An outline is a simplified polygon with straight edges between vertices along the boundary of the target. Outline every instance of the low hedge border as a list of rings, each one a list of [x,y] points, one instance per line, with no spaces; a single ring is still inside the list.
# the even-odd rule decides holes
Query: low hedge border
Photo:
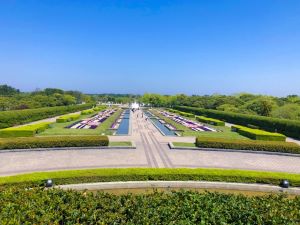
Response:
[[[11,149],[23,149],[44,148],[67,147],[81,147],[104,146],[109,146],[109,140],[107,136],[53,136],[50,137],[39,137],[17,138],[10,138],[0,139],[0,150]]]
[[[235,125],[231,127],[231,130],[238,133],[251,139],[257,140],[272,141],[286,141],[286,136],[283,135],[278,133],[273,133],[257,129],[254,129],[242,126],[236,125]]]
[[[108,168],[106,169],[71,170],[64,171],[46,172],[40,172],[4,177],[0,177],[0,186],[4,187],[10,185],[28,186],[41,185],[47,179],[53,179],[56,185],[70,184],[117,181],[136,181],[159,180],[174,181],[178,180],[185,181],[189,180],[192,181],[218,181],[227,182],[250,183],[254,183],[278,185],[284,179],[288,179],[293,187],[300,187],[300,174],[294,174],[278,172],[264,172],[260,171],[238,170],[216,169],[196,168],[198,169],[178,168],[171,169],[167,168],[128,168],[124,169],[120,168]]]
[[[196,120],[199,120],[197,121],[202,122],[210,124],[216,126],[225,126],[225,122],[220,120],[215,119],[202,116],[196,116]]]
[[[300,146],[295,143],[289,143],[277,141],[265,141],[243,140],[235,140],[229,139],[213,138],[209,138],[197,137],[196,140],[196,146],[200,148],[207,148],[228,149],[245,150],[258,151],[279,152],[285,153],[300,154]]]

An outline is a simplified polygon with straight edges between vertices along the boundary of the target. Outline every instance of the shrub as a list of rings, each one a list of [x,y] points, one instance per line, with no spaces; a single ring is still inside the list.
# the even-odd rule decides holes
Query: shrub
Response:
[[[206,123],[217,126],[225,126],[225,122],[223,121],[211,118],[209,118],[202,116],[196,116],[196,118],[198,121]]]
[[[196,146],[200,148],[208,148],[227,149],[246,150],[259,151],[280,152],[287,153],[300,154],[300,146],[294,143],[289,143],[277,141],[264,141],[242,140],[223,139],[219,138],[209,138],[197,137],[196,140]]]
[[[107,136],[53,136],[49,137],[39,137],[17,138],[10,138],[0,139],[0,149],[21,149],[42,148],[65,147],[80,147],[103,146],[108,146],[109,140]]]
[[[35,124],[18,127],[15,127],[3,129],[0,130],[0,137],[4,138],[9,137],[31,137],[38,133],[42,132],[47,129],[49,128],[52,123],[50,122],[40,122],[42,123],[37,123]]]
[[[43,119],[74,112],[79,111],[93,107],[92,106],[92,104],[84,104],[80,105],[64,106],[54,107],[50,107],[34,109],[14,110],[10,111],[6,111],[0,112],[0,128],[5,128],[23,124]]]
[[[256,140],[275,141],[286,141],[286,137],[284,135],[276,133],[267,132],[262,130],[254,129],[242,126],[234,125],[236,126],[232,126],[231,130],[237,132],[242,135],[250,138]]]
[[[68,122],[79,119],[80,115],[81,114],[70,114],[72,115],[67,115],[61,116],[58,118],[56,120],[57,123],[63,123]]]
[[[52,189],[44,190],[40,188],[35,188],[27,190],[20,188],[9,188],[0,192],[0,199],[1,207],[0,216],[2,224],[154,224],[231,224],[235,225],[240,224],[266,224],[270,225],[287,224],[299,224],[300,218],[300,198],[289,198],[283,195],[250,196],[209,192],[201,193],[189,191],[182,191],[162,193],[158,192],[136,195],[128,194],[116,195],[100,192],[93,193],[85,192],[80,192],[72,190],[65,191],[61,189]]]
[[[86,115],[91,114],[95,112],[94,109],[87,109],[89,110],[85,110],[81,111],[81,115]]]
[[[296,138],[300,138],[300,121],[275,118],[268,117],[262,116],[251,115],[236,113],[226,112],[222,111],[205,109],[201,108],[179,106],[174,107],[179,110],[191,113],[198,115],[202,115],[207,117],[214,118],[226,121],[232,123],[246,126],[249,124],[259,127],[261,129],[272,132],[278,132],[290,137]]]

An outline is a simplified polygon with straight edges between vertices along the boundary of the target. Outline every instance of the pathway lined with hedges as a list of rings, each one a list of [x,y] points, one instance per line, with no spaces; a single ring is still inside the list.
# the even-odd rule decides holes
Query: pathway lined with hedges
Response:
[[[37,152],[39,151],[17,152],[0,152],[0,176],[37,171],[43,171],[73,169],[96,168],[116,168],[139,167],[162,168],[179,168],[183,167],[194,168],[200,167],[238,169],[270,171],[278,171],[294,173],[300,173],[300,157],[295,157],[232,152],[216,152],[188,150],[170,150],[168,146],[168,142],[188,142],[192,143],[196,140],[191,137],[170,137],[162,136],[160,132],[155,128],[149,120],[145,122],[145,118],[141,118],[140,111],[138,119],[137,112],[132,115],[131,136],[111,136],[110,141],[134,141],[136,145],[137,149],[105,149],[69,150],[49,151]]]

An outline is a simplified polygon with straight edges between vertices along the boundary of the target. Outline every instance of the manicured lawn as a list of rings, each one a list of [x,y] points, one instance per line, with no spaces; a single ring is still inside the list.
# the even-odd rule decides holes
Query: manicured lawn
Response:
[[[114,132],[110,130],[108,130],[111,126],[114,121],[119,117],[122,111],[120,108],[118,111],[114,113],[114,114],[101,124],[95,129],[69,129],[64,127],[66,127],[76,122],[76,121],[73,121],[65,123],[54,123],[51,128],[46,130],[38,135],[39,136],[45,136],[66,135],[97,135],[101,134],[110,135]],[[87,118],[88,118],[94,115],[92,114],[88,115],[81,115],[79,119],[77,121]]]
[[[119,146],[123,147],[126,146],[124,147],[132,146],[132,142],[128,141],[130,142],[111,142],[110,141],[109,146],[114,147],[119,147]]]
[[[177,142],[173,142],[172,144],[176,147],[196,147],[195,143],[191,143]]]
[[[197,132],[190,129],[166,117],[162,115],[156,110],[151,110],[152,113],[158,117],[164,120],[168,123],[174,126],[177,130],[181,130],[178,133],[183,136],[195,136],[208,137],[215,138],[234,139],[238,139],[245,140],[249,139],[241,135],[236,132],[232,132],[230,127],[219,126],[207,125],[208,126],[215,129],[219,131],[220,132]],[[188,119],[196,121],[195,119],[191,118],[186,118]]]

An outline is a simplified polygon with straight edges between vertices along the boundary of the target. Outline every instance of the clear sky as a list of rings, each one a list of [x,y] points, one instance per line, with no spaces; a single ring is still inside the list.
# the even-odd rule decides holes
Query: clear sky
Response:
[[[153,92],[165,94],[185,93],[190,94],[210,94],[214,93],[227,94],[246,92],[277,95],[300,94],[300,0],[292,0],[160,0],[125,0],[121,1],[107,0],[68,0],[0,0],[0,82],[14,86],[24,91],[29,91],[38,88],[53,87],[78,90],[88,93],[136,93]]]

